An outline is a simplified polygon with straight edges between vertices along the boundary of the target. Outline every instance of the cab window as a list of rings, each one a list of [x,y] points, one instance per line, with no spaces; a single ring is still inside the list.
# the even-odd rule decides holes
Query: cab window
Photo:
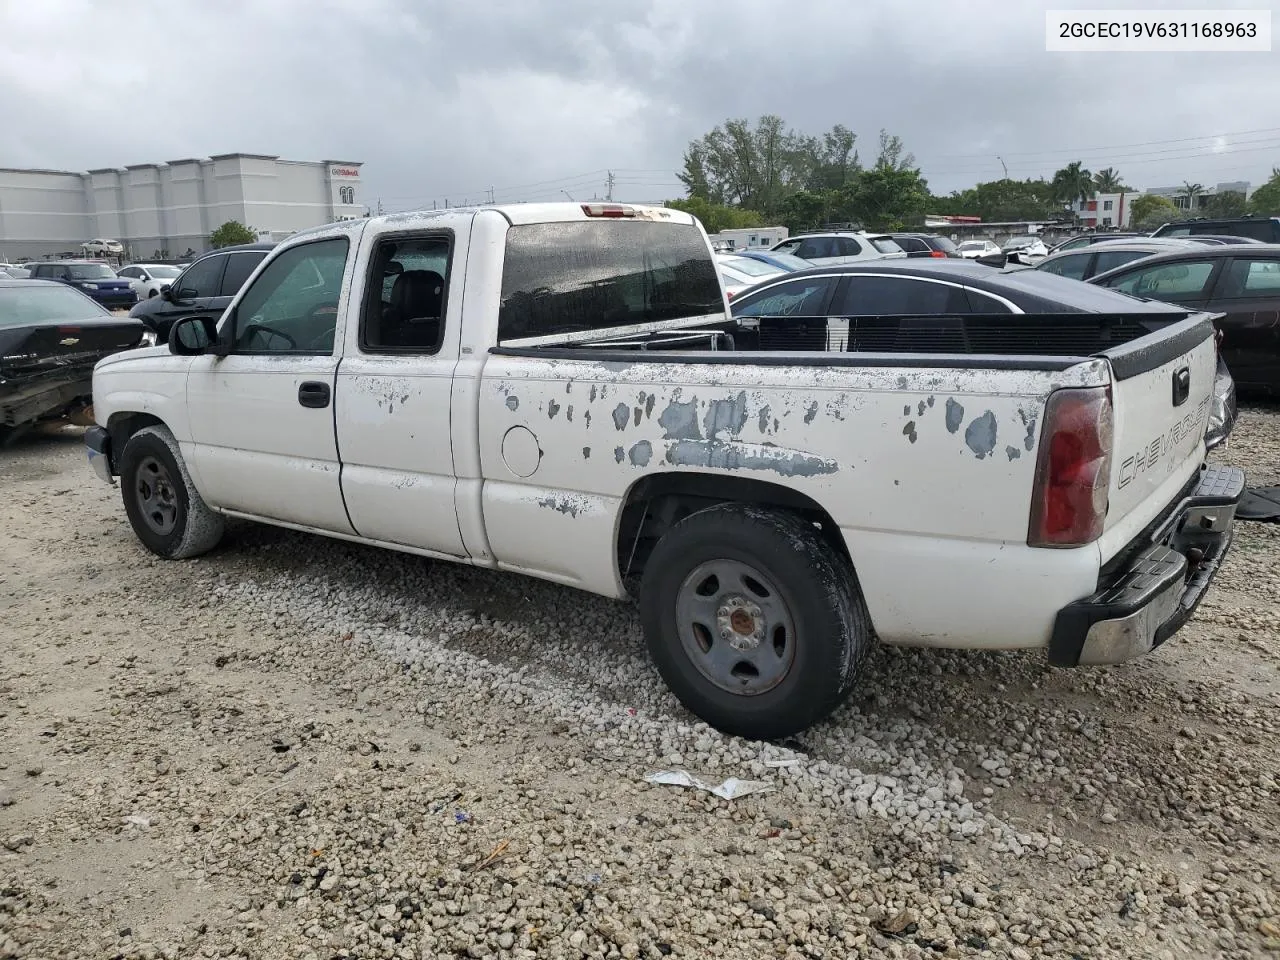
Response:
[[[236,354],[279,354],[330,355],[333,350],[337,311],[349,246],[345,236],[297,245],[283,252],[267,265],[245,292],[234,313]]]
[[[1121,292],[1144,298],[1159,300],[1176,299],[1180,300],[1197,299],[1204,295],[1214,268],[1213,261],[1185,261],[1151,266],[1115,279],[1106,285]]]
[[[434,354],[439,351],[443,339],[452,237],[446,233],[431,236],[399,237],[381,240],[372,260],[372,276],[362,316],[360,346],[364,352]]]

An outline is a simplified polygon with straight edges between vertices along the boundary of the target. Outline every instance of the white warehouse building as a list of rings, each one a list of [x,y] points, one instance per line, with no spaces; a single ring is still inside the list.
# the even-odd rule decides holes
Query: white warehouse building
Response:
[[[239,221],[263,238],[281,239],[298,230],[340,220],[365,216],[366,208],[357,202],[361,163],[346,161],[292,161],[269,155],[236,153],[197,158],[80,172],[0,168],[0,261],[80,254],[80,244],[92,239],[120,240],[129,259],[172,258],[208,250],[210,234],[226,221]]]

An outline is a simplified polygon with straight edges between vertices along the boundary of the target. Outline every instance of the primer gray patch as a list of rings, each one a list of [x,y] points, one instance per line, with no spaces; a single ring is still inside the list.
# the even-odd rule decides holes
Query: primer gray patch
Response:
[[[1024,439],[1024,447],[1028,452],[1033,448],[1035,440],[1035,433],[1037,422],[1036,417],[1031,417],[1028,422]]]
[[[584,459],[589,459],[591,454],[591,448],[588,446],[582,448],[582,455]]]
[[[616,446],[614,453],[616,462],[620,464],[623,462],[626,454],[624,448],[621,446]]]
[[[801,453],[765,448],[766,452],[757,452],[736,443],[713,440],[678,440],[668,446],[665,459],[669,464],[735,470],[759,470],[772,471],[787,477],[805,477],[837,473],[839,468],[836,462]]]
[[[645,405],[645,417],[650,418],[656,402],[656,395],[650,393],[645,400],[644,407]]]
[[[580,504],[575,500],[567,497],[557,498],[552,495],[538,500],[537,505],[576,518],[580,509]]]
[[[613,420],[618,431],[624,430],[630,417],[630,409],[626,403],[618,403],[613,412]]]
[[[926,402],[924,401],[919,401],[917,409],[917,416],[923,416],[927,407]]]
[[[549,419],[554,419],[560,409],[560,405],[554,400],[550,400],[547,407]]]
[[[697,398],[684,403],[673,398],[659,417],[659,424],[664,430],[664,439],[679,440],[702,440],[702,435],[697,420]]]
[[[649,464],[652,454],[652,447],[649,441],[645,440],[641,440],[634,444],[631,448],[628,454],[630,462],[633,466],[645,467]]]
[[[584,413],[584,420],[586,428],[589,429],[592,417],[591,411],[589,410]]]
[[[769,405],[765,405],[760,411],[758,415],[758,425],[761,433],[767,433],[768,429],[771,411]]]
[[[711,401],[704,419],[704,425],[708,440],[716,440],[720,432],[724,431],[736,436],[741,432],[748,418],[747,407],[747,394],[740,390],[737,396],[728,399]]]
[[[519,400],[517,396],[513,395],[509,395],[506,399],[505,403],[509,410],[513,411],[513,412],[517,410],[519,406]]]
[[[636,406],[633,411],[634,417],[634,424],[637,428],[640,424],[642,419],[643,411],[642,407]]]
[[[949,397],[946,404],[945,421],[946,427],[949,432],[953,434],[957,432],[963,421],[964,415],[964,406]]]
[[[983,459],[991,453],[996,445],[997,433],[997,422],[993,412],[988,410],[981,416],[972,421],[967,428],[965,435],[966,444],[979,459]]]
[[[903,416],[910,416],[911,408],[909,404],[905,404],[903,408]]]
[[[917,434],[915,421],[908,421],[901,432],[910,439],[910,441],[913,445],[917,440]]]
[[[1006,447],[1006,452],[1009,462],[1020,458],[1022,452],[1015,446],[1010,445]]]
[[[807,424],[811,423],[816,417],[818,410],[818,405],[817,401],[811,401],[806,410],[804,418],[804,423]],[[909,407],[907,412],[909,413]]]
[[[932,395],[927,398],[927,405],[930,409],[934,406],[935,402],[935,397]]]
[[[574,413],[574,408],[573,404],[569,404],[567,408],[566,413],[567,421],[572,422]]]
[[[597,398],[597,386],[594,384],[591,385],[589,396],[589,401],[594,402]]]

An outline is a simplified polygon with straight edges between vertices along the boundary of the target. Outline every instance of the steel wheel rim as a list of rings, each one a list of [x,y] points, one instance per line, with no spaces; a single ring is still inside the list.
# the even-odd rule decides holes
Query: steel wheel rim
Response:
[[[683,651],[702,676],[719,689],[738,696],[757,696],[774,688],[786,678],[795,660],[797,638],[793,617],[786,600],[772,579],[750,564],[738,560],[718,559],[699,564],[683,581],[678,592],[675,613]]]
[[[147,456],[139,464],[134,484],[134,496],[141,515],[148,528],[158,535],[167,536],[175,530],[177,525],[178,497],[168,468],[155,457]]]

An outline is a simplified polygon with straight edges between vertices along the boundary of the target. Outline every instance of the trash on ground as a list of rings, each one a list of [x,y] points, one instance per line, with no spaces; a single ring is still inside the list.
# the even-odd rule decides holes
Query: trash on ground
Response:
[[[733,777],[727,779],[718,785],[714,786],[685,771],[659,771],[644,777],[648,783],[686,787],[701,790],[727,800],[733,800],[754,793],[768,792],[773,790],[772,785],[759,781],[748,781]]]

